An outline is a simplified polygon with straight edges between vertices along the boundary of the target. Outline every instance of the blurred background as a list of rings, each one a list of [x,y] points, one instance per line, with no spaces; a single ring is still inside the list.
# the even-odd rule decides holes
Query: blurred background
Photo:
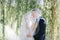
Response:
[[[0,40],[11,40],[8,38],[13,37],[10,35],[13,35],[14,38],[14,35],[16,39],[17,35],[21,34],[20,33],[20,29],[21,23],[22,19],[21,21],[23,15],[27,12],[33,9],[34,8],[38,8],[42,10],[43,17],[45,18],[47,26],[46,27],[46,40],[60,40],[60,0],[0,0]]]

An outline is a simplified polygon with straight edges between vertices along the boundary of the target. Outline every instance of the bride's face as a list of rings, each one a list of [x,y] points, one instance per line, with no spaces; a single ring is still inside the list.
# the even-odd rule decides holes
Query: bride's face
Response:
[[[35,18],[37,17],[38,13],[35,11],[32,12],[32,17]]]

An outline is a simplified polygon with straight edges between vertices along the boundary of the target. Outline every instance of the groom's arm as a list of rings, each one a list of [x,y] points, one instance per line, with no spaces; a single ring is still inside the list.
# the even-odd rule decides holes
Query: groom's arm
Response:
[[[45,34],[46,26],[46,21],[42,18],[41,18],[39,23],[40,29],[41,34]]]
[[[33,37],[36,37],[40,35],[40,36],[44,34],[45,34],[46,24],[45,20],[44,19],[40,19],[39,22],[38,26]]]

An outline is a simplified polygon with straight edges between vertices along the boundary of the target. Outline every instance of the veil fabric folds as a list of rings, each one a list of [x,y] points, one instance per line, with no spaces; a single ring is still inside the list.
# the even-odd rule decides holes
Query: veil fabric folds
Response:
[[[21,25],[21,31],[20,29],[21,35],[20,36],[21,40],[34,40],[34,38],[32,37],[27,37],[27,33],[28,34],[31,32],[32,35],[34,35],[33,26],[32,25],[36,22],[36,18],[41,17],[42,17],[42,13],[41,15],[42,11],[38,9],[36,9],[36,11],[38,15],[39,16],[34,19],[31,18],[32,14],[32,12],[33,8],[32,10],[23,15]]]

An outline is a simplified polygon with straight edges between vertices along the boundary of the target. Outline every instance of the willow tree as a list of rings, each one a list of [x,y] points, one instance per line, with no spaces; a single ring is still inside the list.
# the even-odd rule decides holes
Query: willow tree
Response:
[[[46,40],[59,40],[60,38],[60,34],[59,36],[60,30],[59,32],[60,28],[59,25],[60,27],[60,20],[59,22],[60,18],[60,3],[59,5],[60,1],[60,0],[45,0],[45,6],[44,4],[45,9],[44,7],[45,12],[44,10],[43,15],[46,19],[47,26],[46,29]]]
[[[54,6],[52,7],[54,7],[53,11],[54,19],[54,40],[59,40],[60,38],[60,0],[54,0]]]
[[[17,30],[15,30],[18,35],[18,29],[20,32],[19,28],[20,29],[21,20],[23,15],[29,11],[35,8],[39,8],[42,9],[43,14],[43,16],[46,20],[47,27],[46,28],[46,40],[59,40],[60,38],[59,39],[60,36],[59,35],[60,31],[59,33],[60,27],[59,28],[60,24],[59,21],[60,23],[59,19],[60,21],[60,13],[59,15],[60,11],[60,8],[59,10],[60,5],[60,3],[59,5],[60,0],[55,1],[57,0],[44,0],[44,7],[42,8],[42,6],[37,4],[37,0],[6,0],[8,1],[4,0],[0,0],[0,5],[1,3],[0,7],[1,11],[1,15],[0,13],[1,17],[0,18],[2,18],[2,20],[0,19],[1,22],[0,23],[2,22],[3,26],[1,27],[3,28],[2,31],[3,35],[2,39],[4,40],[5,33],[4,32],[4,23],[5,25],[9,24],[12,25],[8,27],[11,27],[13,29],[14,26],[12,26],[15,21],[17,21],[17,25],[16,23],[17,27],[15,29]],[[6,2],[5,3],[5,1],[6,1]]]
[[[43,11],[43,16],[46,20],[46,25],[47,23],[46,30],[46,40],[54,40],[53,34],[54,36],[53,32],[54,33],[53,21],[51,20],[53,20],[52,13],[53,15],[52,8],[52,3],[53,5],[52,0],[44,0],[44,8],[42,9]]]
[[[2,40],[6,39],[5,38],[5,36],[4,27],[5,29],[4,24],[5,24],[4,21],[4,17],[5,15],[4,10],[4,6],[5,0],[2,0],[1,3],[1,13],[3,16],[1,20],[2,20],[2,25],[3,23],[2,27],[2,31],[3,35]]]

